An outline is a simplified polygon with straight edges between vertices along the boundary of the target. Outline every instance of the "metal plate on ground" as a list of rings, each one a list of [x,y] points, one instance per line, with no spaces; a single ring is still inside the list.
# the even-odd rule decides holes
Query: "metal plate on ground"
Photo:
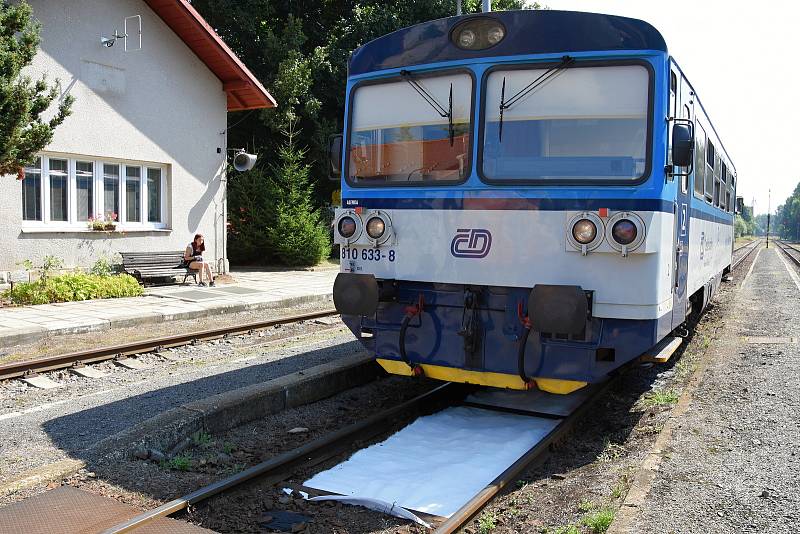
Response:
[[[62,385],[44,376],[40,375],[34,375],[21,378],[22,381],[31,386],[41,389],[51,389],[55,388],[64,387]]]
[[[215,291],[231,294],[238,295],[245,295],[262,293],[263,291],[250,288],[243,287],[237,286],[227,286],[223,287],[217,287],[212,290]]]
[[[121,359],[114,360],[114,363],[125,368],[135,370],[144,370],[150,367],[135,358],[123,358]]]
[[[547,418],[505,413],[472,407],[456,406],[418,419],[382,442],[358,451],[344,462],[305,481],[302,485],[328,492],[388,503],[389,509],[394,505],[444,517],[450,516],[559,425],[560,419]]]
[[[158,296],[163,297],[176,299],[191,302],[195,302],[205,300],[224,298],[228,297],[228,295],[216,291],[212,289],[198,289],[196,290],[190,290],[168,293],[159,294]]]
[[[68,486],[63,486],[0,508],[0,532],[35,534],[83,534],[98,533],[133,518],[140,511],[117,501]],[[131,531],[140,534],[192,534],[211,533],[212,531],[187,523],[167,518],[161,518]]]
[[[582,404],[594,390],[595,386],[588,386],[567,395],[552,394],[539,390],[522,391],[488,388],[483,388],[471,394],[464,399],[468,404],[534,414],[543,414],[558,417],[565,417],[569,415]]]
[[[798,338],[790,337],[761,336],[749,336],[745,338],[748,344],[794,344],[798,343]]]
[[[70,368],[70,372],[79,376],[87,378],[101,378],[109,375],[101,371],[94,367],[88,366],[84,366],[82,367],[74,367]]]

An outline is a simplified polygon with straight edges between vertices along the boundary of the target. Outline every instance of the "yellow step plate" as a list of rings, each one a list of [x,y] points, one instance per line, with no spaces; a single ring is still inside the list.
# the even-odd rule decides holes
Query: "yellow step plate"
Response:
[[[678,349],[681,346],[683,339],[679,337],[666,337],[660,342],[641,356],[640,361],[644,362],[663,363],[667,362],[670,358]]]
[[[527,385],[518,375],[468,370],[436,365],[421,364],[425,376],[433,379],[451,382],[463,383],[518,390],[528,390]],[[540,390],[556,394],[569,394],[587,385],[587,382],[533,377]],[[389,373],[398,375],[411,376],[412,372],[409,366],[404,361],[377,358],[377,362]]]

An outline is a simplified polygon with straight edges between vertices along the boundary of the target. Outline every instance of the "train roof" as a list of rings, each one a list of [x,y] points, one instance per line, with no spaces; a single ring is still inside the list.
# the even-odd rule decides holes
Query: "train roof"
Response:
[[[516,11],[500,11],[440,19],[404,28],[371,41],[354,51],[350,59],[349,73],[353,75],[405,66],[476,58],[530,54],[592,51],[647,50],[667,51],[665,40],[653,26],[642,20],[604,14],[549,10],[520,10]],[[491,17],[499,20],[506,26],[506,37],[494,47],[478,51],[463,50],[454,45],[449,38],[451,30],[462,21],[477,17]]]

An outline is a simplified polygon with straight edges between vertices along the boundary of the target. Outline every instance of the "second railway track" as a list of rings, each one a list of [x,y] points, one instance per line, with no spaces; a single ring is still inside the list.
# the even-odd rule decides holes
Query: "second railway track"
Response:
[[[110,346],[36,359],[0,364],[0,381],[27,376],[37,373],[69,368],[86,364],[95,363],[138,354],[158,351],[163,349],[222,338],[226,336],[244,334],[276,326],[332,316],[339,314],[334,308],[320,311],[294,315],[263,321],[250,322],[237,325],[149,339],[123,344]]]

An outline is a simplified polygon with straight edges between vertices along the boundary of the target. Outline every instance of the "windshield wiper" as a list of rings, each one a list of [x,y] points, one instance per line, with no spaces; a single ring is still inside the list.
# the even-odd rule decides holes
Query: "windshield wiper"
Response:
[[[401,70],[400,74],[425,101],[443,118],[448,118],[448,130],[450,146],[452,147],[454,143],[454,126],[452,110],[453,108],[453,87],[452,83],[450,84],[449,95],[448,108],[446,109],[416,80],[412,76],[410,72],[406,70]]]
[[[506,79],[504,76],[501,91],[501,100],[499,108],[500,112],[499,121],[499,142],[502,142],[503,123],[504,111],[512,106],[540,86],[573,63],[575,59],[570,56],[563,56],[560,63],[546,71],[507,100],[505,98],[505,93]]]

